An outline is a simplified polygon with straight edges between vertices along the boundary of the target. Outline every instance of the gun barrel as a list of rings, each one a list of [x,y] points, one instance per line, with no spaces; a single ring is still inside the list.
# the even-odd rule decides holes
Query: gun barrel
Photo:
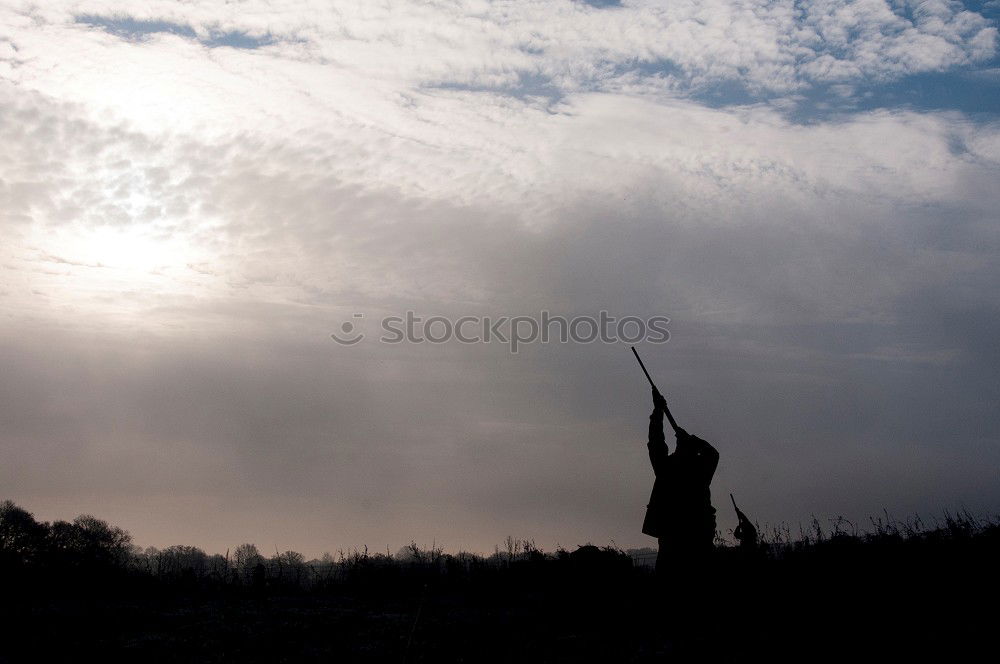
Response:
[[[739,509],[736,504],[732,493],[730,493],[730,497],[735,510],[739,513]]]
[[[654,390],[659,393],[658,389],[651,377],[634,346],[630,347],[644,373],[649,383]],[[664,412],[672,428],[676,431],[678,430],[678,426],[671,413],[668,407],[664,407]]]
[[[650,376],[650,375],[640,357],[634,346],[631,346],[631,349],[636,358],[648,381],[653,388],[658,390],[655,385]]]

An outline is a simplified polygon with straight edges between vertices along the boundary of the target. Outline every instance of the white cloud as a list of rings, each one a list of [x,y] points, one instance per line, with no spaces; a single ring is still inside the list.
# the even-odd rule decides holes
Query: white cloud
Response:
[[[5,242],[19,277],[41,269],[29,282],[56,301],[71,302],[81,314],[130,312],[148,323],[169,323],[182,301],[201,298],[206,312],[222,298],[256,298],[282,304],[414,298],[442,303],[510,298],[512,304],[538,287],[493,281],[501,265],[488,259],[491,243],[518,247],[546,234],[569,232],[571,215],[583,204],[602,209],[609,219],[659,216],[679,233],[715,232],[753,222],[763,230],[781,228],[842,238],[873,232],[881,224],[903,223],[910,211],[926,207],[957,207],[969,214],[987,215],[993,200],[988,184],[1000,168],[998,128],[970,123],[957,114],[871,113],[834,123],[796,125],[764,107],[728,111],[707,109],[687,101],[660,102],[595,93],[567,96],[555,114],[501,97],[493,107],[470,104],[468,91],[414,96],[417,118],[387,126],[303,129],[290,136],[240,134],[208,140],[189,133],[142,133],[85,119],[86,110],[7,88],[4,103],[18,120],[2,127],[8,159],[0,165],[5,226],[17,232]],[[852,310],[852,287],[810,280],[817,290],[803,292],[802,299],[825,300],[828,310],[806,314],[833,318]],[[877,298],[852,315],[879,318],[884,301]],[[125,286],[135,295],[123,302],[106,299],[107,289]],[[778,312],[741,310],[738,316],[776,316]],[[732,305],[726,298],[703,308],[709,310]],[[27,297],[20,306],[38,307],[38,298]]]
[[[636,66],[665,67],[686,91],[731,80],[760,91],[783,92],[821,81],[847,81],[860,78],[887,79],[919,72],[940,70],[990,59],[996,52],[997,31],[990,21],[954,2],[890,3],[884,0],[817,0],[806,3],[747,1],[638,2],[604,10],[568,0],[490,2],[414,3],[304,2],[182,3],[161,1],[130,7],[126,16],[118,3],[90,2],[13,3],[4,13],[7,34],[25,53],[31,67],[56,76],[45,63],[57,59],[72,71],[102,64],[95,52],[113,47],[108,38],[87,33],[102,29],[75,22],[82,17],[168,22],[191,30],[201,41],[223,31],[272,38],[275,42],[259,50],[256,60],[277,60],[295,76],[295,63],[320,65],[324,72],[402,91],[429,85],[454,85],[521,89],[525,78],[542,80],[559,91],[602,90],[637,71]],[[159,32],[142,43],[146,48],[165,40],[181,50],[178,40]],[[217,53],[200,57],[211,67],[225,66],[228,55]],[[240,60],[240,68],[251,66],[251,60]],[[170,71],[170,60],[157,70]]]
[[[578,3],[150,3],[129,10],[136,19],[190,26],[197,38],[163,32],[132,40],[73,20],[79,15],[112,16],[121,4],[91,2],[7,3],[0,16],[0,302],[8,345],[0,355],[12,460],[0,481],[27,495],[51,495],[51,482],[79,496],[97,479],[109,486],[105,504],[127,504],[137,481],[167,494],[178,485],[186,495],[296,495],[318,513],[344,521],[373,509],[344,544],[408,540],[415,524],[440,523],[443,509],[479,547],[490,546],[491,524],[584,539],[610,533],[622,544],[634,542],[648,473],[641,456],[609,455],[608,439],[642,436],[641,416],[624,405],[642,390],[619,363],[620,347],[534,348],[515,358],[496,348],[395,347],[336,354],[326,335],[351,312],[396,313],[407,308],[446,313],[614,310],[672,316],[674,339],[659,355],[693,425],[726,449],[719,482],[746,485],[781,518],[841,508],[845,497],[809,482],[831,463],[852,471],[853,508],[901,471],[852,462],[903,448],[938,462],[970,439],[984,448],[995,423],[997,226],[1000,126],[956,114],[885,110],[796,125],[781,112],[789,101],[712,110],[685,97],[695,87],[729,80],[772,91],[794,90],[813,81],[836,81],[845,96],[863,80],[962,65],[994,53],[994,28],[950,3],[913,7],[875,2],[751,3],[632,3],[604,10]],[[210,48],[204,44],[227,30],[275,39],[258,49]],[[783,506],[760,478],[769,475],[804,502]],[[970,456],[959,464],[978,479],[991,467]],[[544,98],[489,88],[518,85],[552,94]],[[897,504],[919,500],[912,488],[891,495]],[[178,530],[142,537],[192,541]],[[673,61],[669,74],[636,65]],[[938,495],[965,496],[958,480]]]

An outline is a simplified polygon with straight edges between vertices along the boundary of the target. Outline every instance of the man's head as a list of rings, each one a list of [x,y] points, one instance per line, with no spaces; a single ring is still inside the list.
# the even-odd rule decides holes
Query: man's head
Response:
[[[682,428],[678,426],[675,430],[676,444],[675,449],[675,453],[685,451],[690,449],[690,444],[691,435]]]

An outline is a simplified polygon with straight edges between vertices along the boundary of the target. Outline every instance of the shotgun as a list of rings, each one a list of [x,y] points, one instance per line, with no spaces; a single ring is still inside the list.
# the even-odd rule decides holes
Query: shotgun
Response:
[[[756,529],[745,514],[737,507],[732,493],[730,493],[730,497],[739,521],[737,527],[733,532],[734,536],[740,541],[741,546],[751,548],[756,547],[758,535]]]
[[[630,347],[654,392],[662,397],[662,395],[654,383],[649,373],[634,346]],[[664,399],[664,412],[670,424],[675,431],[677,431],[678,427]]]

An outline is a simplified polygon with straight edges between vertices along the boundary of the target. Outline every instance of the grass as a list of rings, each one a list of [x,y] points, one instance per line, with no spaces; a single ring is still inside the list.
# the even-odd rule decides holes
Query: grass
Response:
[[[118,660],[218,662],[231,661],[582,662],[802,660],[812,661],[980,657],[992,650],[1000,531],[999,522],[963,511],[931,521],[874,516],[864,528],[841,517],[799,527],[758,525],[762,545],[752,553],[721,543],[706,568],[669,570],[659,578],[615,545],[543,552],[531,540],[509,537],[488,556],[411,544],[395,554],[352,549],[309,562],[291,551],[264,558],[251,544],[212,557],[191,546],[139,551],[124,544],[122,533],[96,520],[39,529],[20,519],[30,537],[18,539],[10,509],[0,512],[0,580],[5,590],[1,616],[0,662],[55,661],[84,657]]]

